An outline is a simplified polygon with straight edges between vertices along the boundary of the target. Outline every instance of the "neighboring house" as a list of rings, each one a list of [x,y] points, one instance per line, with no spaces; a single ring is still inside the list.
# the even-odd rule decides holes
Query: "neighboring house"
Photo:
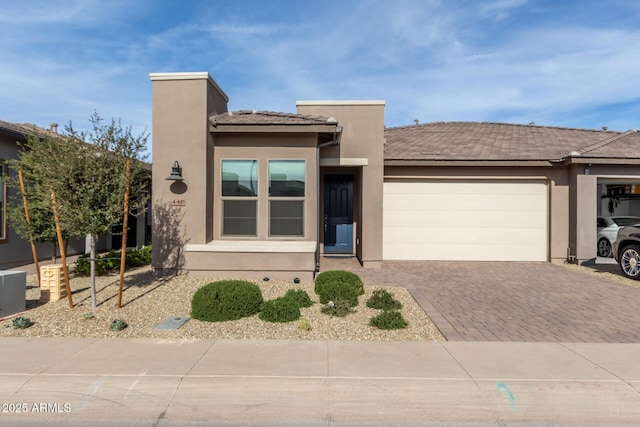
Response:
[[[12,230],[7,218],[6,211],[7,204],[12,197],[18,194],[6,187],[6,176],[18,173],[9,169],[5,161],[18,158],[20,148],[17,142],[25,142],[28,136],[39,136],[49,134],[56,134],[57,125],[52,124],[50,129],[45,129],[29,124],[19,124],[0,121],[0,270],[32,263],[33,259],[29,241],[21,238]],[[136,220],[129,219],[128,243],[132,246],[140,246],[150,241],[150,219],[146,217],[140,217]],[[52,243],[38,243],[36,247],[39,259],[51,259],[54,254],[54,249],[58,253],[57,247]],[[66,250],[69,255],[85,253],[85,239],[70,239]],[[99,240],[98,244],[99,250],[111,249],[113,239],[113,247],[120,247],[121,236],[104,237]]]
[[[207,73],[151,73],[153,93],[153,120],[154,268],[177,269],[194,274],[253,277],[313,278],[320,256],[355,255],[364,267],[380,268],[383,260],[455,260],[581,262],[596,257],[596,217],[602,215],[640,215],[640,135],[637,131],[617,132],[491,123],[432,123],[384,129],[384,101],[298,101],[296,114],[246,110],[227,112],[227,96]],[[183,181],[165,180],[178,161]]]

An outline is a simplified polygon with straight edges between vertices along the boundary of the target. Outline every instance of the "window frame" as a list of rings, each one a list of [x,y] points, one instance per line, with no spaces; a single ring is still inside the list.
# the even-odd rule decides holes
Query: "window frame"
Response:
[[[308,194],[307,187],[307,163],[306,159],[294,158],[281,158],[277,159],[267,159],[267,174],[269,189],[267,192],[267,238],[274,240],[303,240],[306,236],[306,199]],[[303,184],[303,196],[292,196],[282,195],[272,196],[270,191],[271,185],[271,162],[282,162],[284,161],[289,162],[301,162],[303,166],[303,176],[304,180]],[[302,203],[302,213],[301,217],[302,223],[302,233],[290,235],[286,234],[272,234],[272,213],[271,202],[274,201],[297,201]]]
[[[223,238],[232,238],[236,239],[240,238],[245,239],[257,239],[259,235],[259,215],[260,182],[260,161],[256,158],[222,158],[220,162],[219,183],[220,181],[220,236]],[[243,161],[250,162],[255,162],[256,166],[256,181],[255,195],[224,195],[224,161],[235,162],[239,162]],[[225,201],[255,201],[255,234],[225,234]]]

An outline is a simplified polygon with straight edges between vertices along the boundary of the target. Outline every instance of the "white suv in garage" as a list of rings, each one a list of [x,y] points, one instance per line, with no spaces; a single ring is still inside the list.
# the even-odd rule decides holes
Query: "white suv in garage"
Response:
[[[612,246],[616,239],[617,234],[620,227],[638,224],[640,223],[640,217],[630,216],[611,216],[607,217],[597,217],[597,255],[601,257],[610,257],[612,254]]]

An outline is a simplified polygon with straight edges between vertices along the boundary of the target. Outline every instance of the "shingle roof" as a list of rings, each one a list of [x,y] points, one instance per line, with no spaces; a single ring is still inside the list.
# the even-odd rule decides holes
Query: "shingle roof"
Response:
[[[384,160],[558,160],[568,157],[570,152],[578,152],[585,157],[633,157],[640,158],[640,149],[631,155],[627,145],[633,143],[636,148],[640,145],[637,132],[631,131],[624,133],[600,130],[592,130],[526,125],[474,122],[437,122],[418,125],[390,128],[385,130]]]
[[[210,122],[213,126],[224,125],[314,125],[337,124],[337,120],[324,117],[280,112],[264,111],[241,110],[239,111],[228,112],[210,117]]]

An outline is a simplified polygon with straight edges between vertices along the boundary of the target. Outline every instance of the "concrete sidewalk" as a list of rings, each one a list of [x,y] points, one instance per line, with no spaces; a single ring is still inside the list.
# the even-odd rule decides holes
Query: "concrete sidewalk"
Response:
[[[536,425],[639,425],[640,419],[640,344],[433,342],[366,342],[344,341],[157,340],[45,338],[1,338],[0,343],[0,425],[59,425],[178,426],[201,425],[336,425]]]

